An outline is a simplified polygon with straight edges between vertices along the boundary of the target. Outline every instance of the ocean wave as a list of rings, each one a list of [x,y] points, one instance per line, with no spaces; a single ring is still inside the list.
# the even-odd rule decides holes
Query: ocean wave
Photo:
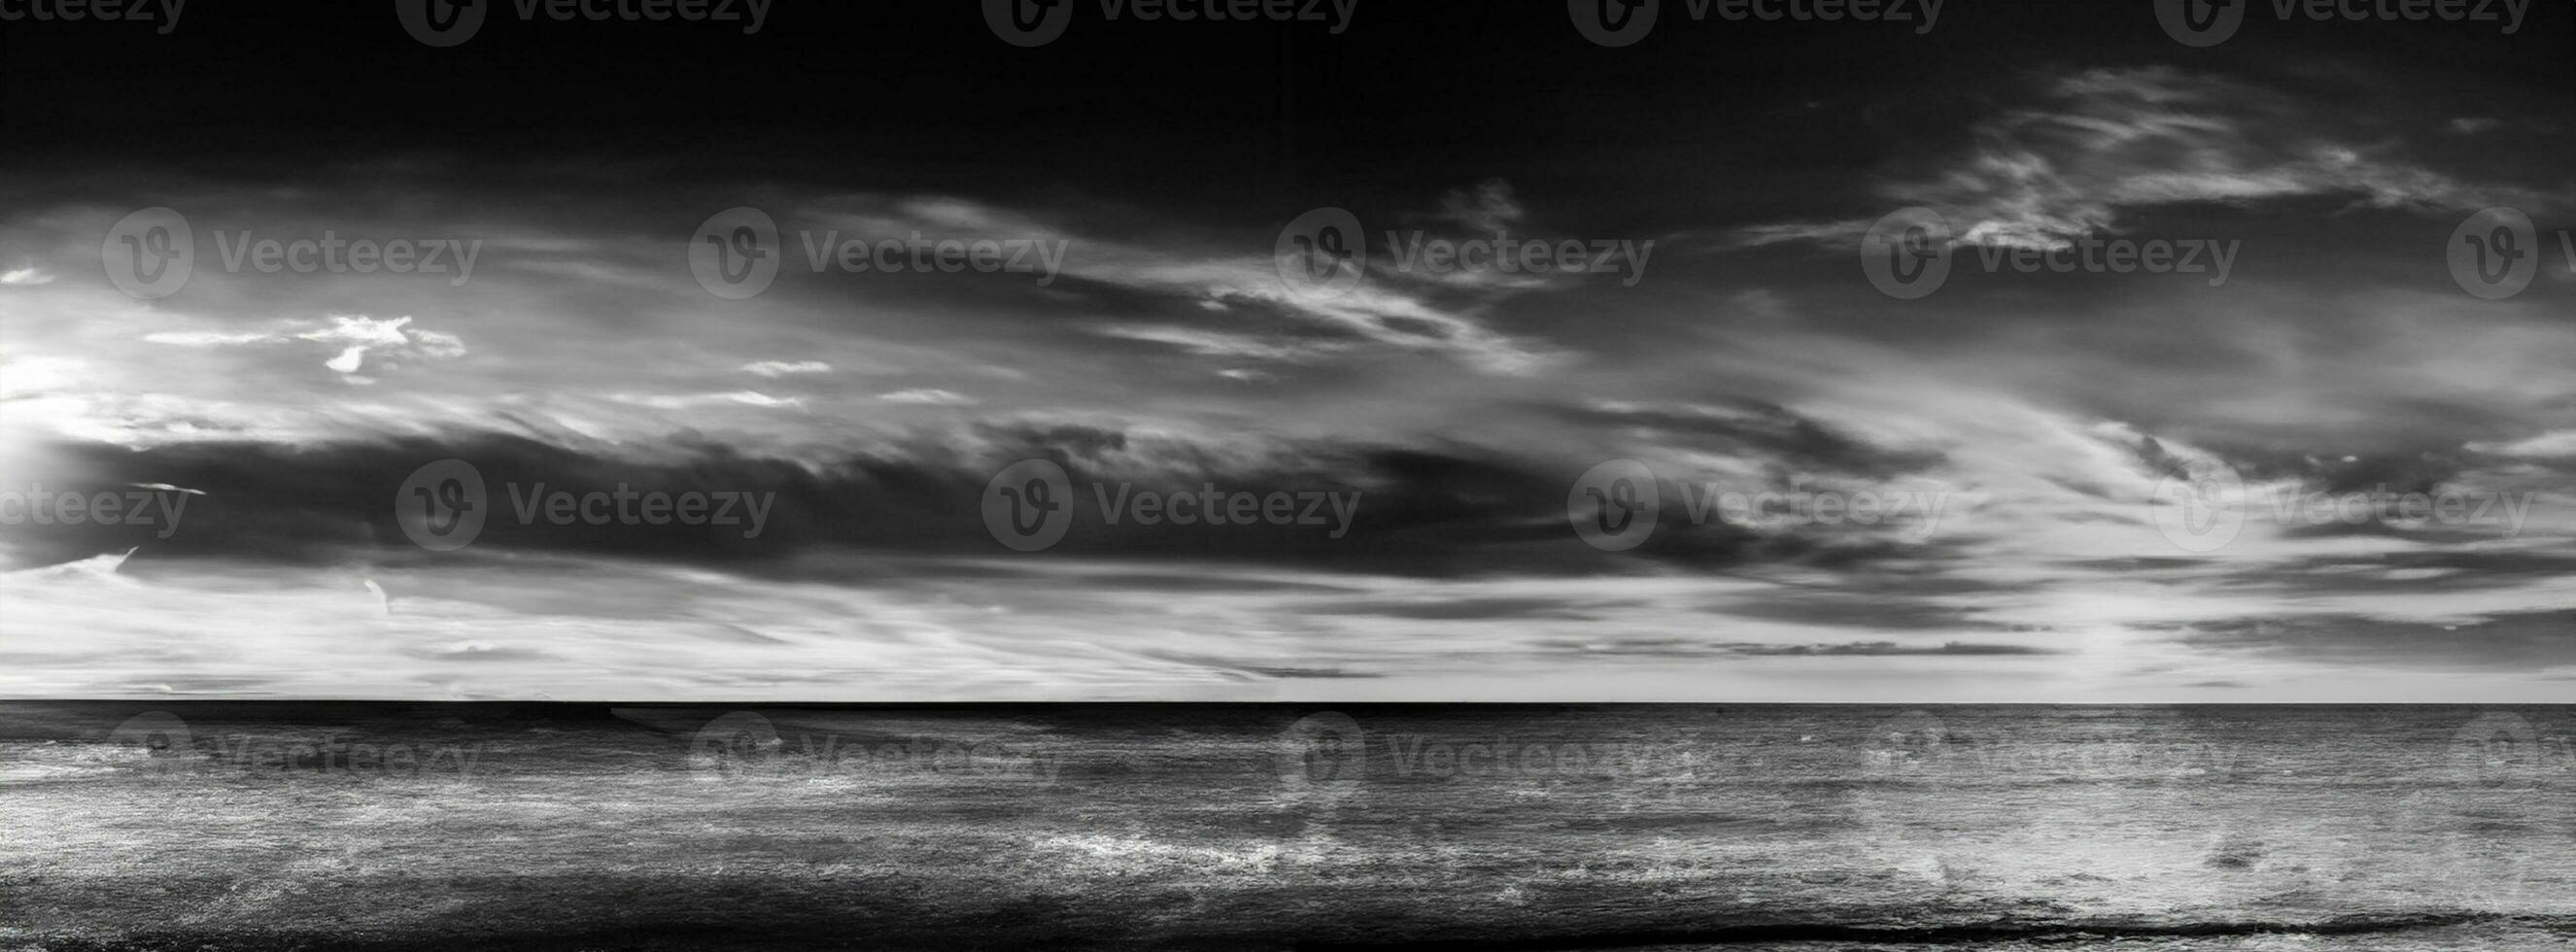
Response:
[[[2576,916],[2508,916],[2460,912],[2416,912],[2303,919],[2146,920],[2142,919],[1991,919],[1930,924],[1843,922],[1776,922],[1564,934],[1457,938],[1441,936],[1390,937],[1387,941],[1300,942],[1302,950],[1449,950],[1485,952],[1571,952],[1575,950],[1818,942],[1941,945],[1998,942],[2095,942],[2187,938],[2220,938],[2270,935],[2320,937],[2372,935],[2485,924],[2510,925],[2532,930],[2565,932],[2576,929]]]
[[[2172,948],[2159,940],[2358,937],[2422,931],[2424,942],[2461,937],[2460,926],[2475,929],[2472,947],[2446,941],[2425,947],[2528,948],[2533,940],[2561,946],[2576,923],[2564,920],[2423,914],[2302,921],[2238,920],[2149,923],[1997,920],[1939,925],[1780,923],[1652,931],[1475,937],[1418,934],[1357,941],[1303,935],[1295,922],[1272,922],[1257,932],[1219,934],[1150,930],[1084,938],[1053,930],[982,934],[964,944],[986,950],[1097,948],[1196,950],[1408,950],[1412,952],[1572,952],[1609,949],[1802,948],[1818,945],[1840,950],[1945,947],[1977,948],[1993,943],[2052,948]],[[849,933],[812,925],[771,922],[682,927],[664,926],[445,936],[438,929],[327,935],[298,931],[181,930],[135,933],[112,938],[29,935],[0,928],[0,948],[44,952],[283,952],[323,947],[365,952],[445,951],[465,946],[533,952],[576,948],[785,950],[844,946]],[[881,936],[871,947],[889,949],[949,947],[957,942],[906,931]]]

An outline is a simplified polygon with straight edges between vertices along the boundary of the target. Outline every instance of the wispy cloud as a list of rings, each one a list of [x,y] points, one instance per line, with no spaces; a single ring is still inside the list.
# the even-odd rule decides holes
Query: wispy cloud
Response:
[[[972,405],[978,401],[952,391],[931,388],[896,391],[880,395],[879,399],[893,403],[953,406]]]
[[[2163,66],[2081,70],[2047,79],[2033,104],[2004,108],[1972,127],[1965,147],[1928,149],[1937,174],[1898,178],[1879,189],[1889,206],[1925,205],[1947,216],[1959,239],[1974,244],[2056,250],[2081,236],[2122,231],[2128,211],[2194,202],[2239,205],[2306,197],[2338,197],[2366,207],[2469,211],[2503,203],[2538,209],[2563,204],[2565,196],[2529,186],[2465,181],[2408,156],[2400,145],[2373,141],[2303,101],[2243,80]],[[1851,219],[1763,224],[1738,229],[1735,242],[1754,246],[1792,240],[1850,244],[1875,220],[1876,214]],[[2457,131],[2482,131],[2490,126],[2473,123]]]
[[[381,364],[454,359],[467,353],[462,340],[452,334],[410,327],[411,316],[379,320],[363,315],[331,315],[325,325],[303,322],[272,331],[237,332],[208,330],[151,332],[142,337],[148,343],[197,348],[309,342],[337,348],[335,355],[322,362],[325,367],[346,377],[354,377],[372,353]]]
[[[829,364],[819,361],[786,361],[766,360],[744,365],[741,369],[746,372],[767,378],[776,378],[793,375],[830,373],[833,367]]]

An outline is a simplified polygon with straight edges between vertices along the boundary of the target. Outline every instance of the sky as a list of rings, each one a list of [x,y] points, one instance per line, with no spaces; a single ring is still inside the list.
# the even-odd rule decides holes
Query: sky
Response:
[[[2272,22],[2265,7],[2217,46],[2177,43],[2145,3],[2080,10],[1952,1],[1927,32],[1910,23],[1693,21],[1679,3],[1633,45],[1596,45],[1555,5],[1356,4],[1345,23],[1140,22],[1085,4],[1052,43],[1006,43],[972,6],[872,11],[779,5],[760,23],[544,21],[501,9],[461,44],[418,43],[379,5],[184,10],[175,23],[0,23],[0,696],[793,701],[1007,700],[1921,702],[2560,702],[2576,696],[2576,212],[2569,11],[2532,8],[2527,23]],[[1039,545],[994,521],[1051,473],[1062,534]],[[702,500],[701,524],[619,514],[618,488]],[[324,254],[325,239],[442,249],[397,267]],[[473,472],[470,544],[428,531],[454,514],[453,459]],[[988,266],[937,267],[937,242],[989,242]],[[116,498],[120,520],[67,519],[63,493]],[[183,275],[140,258],[185,221]],[[2523,253],[2509,296],[2476,270],[2504,249]],[[1443,267],[1439,242],[1515,248]]]

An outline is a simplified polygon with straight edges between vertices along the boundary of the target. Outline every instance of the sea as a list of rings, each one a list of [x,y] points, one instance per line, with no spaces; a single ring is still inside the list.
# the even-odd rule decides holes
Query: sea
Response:
[[[172,701],[0,701],[0,950],[1358,949],[1555,950],[2401,950],[2576,949],[2576,707],[2335,706],[1367,705],[761,705]]]

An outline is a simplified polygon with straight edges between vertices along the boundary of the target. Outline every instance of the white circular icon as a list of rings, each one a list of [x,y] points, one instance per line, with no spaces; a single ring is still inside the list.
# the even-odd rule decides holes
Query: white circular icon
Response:
[[[1639,41],[1652,30],[1659,16],[1660,0],[1568,0],[1569,15],[1579,32],[1590,41],[1605,47],[1623,47]]]
[[[433,551],[451,551],[465,547],[477,537],[487,521],[489,504],[484,481],[475,467],[461,459],[441,459],[418,468],[399,486],[393,504],[397,522],[413,543]]]
[[[1282,781],[1292,786],[1358,780],[1365,774],[1365,734],[1354,718],[1340,712],[1325,711],[1303,717],[1274,738],[1274,761]]]
[[[190,729],[184,720],[173,714],[157,710],[137,714],[125,720],[110,732],[109,739],[111,743],[143,751],[145,756],[139,767],[149,775],[164,776],[179,774],[194,769],[201,761]]]
[[[1994,781],[2009,771],[1991,742],[1923,710],[1909,710],[1876,722],[1859,741],[1860,761],[1853,790],[1855,812],[1866,826],[1867,841],[1875,845],[1883,858],[1902,869],[1935,878],[1941,875],[1943,856],[1958,846],[1944,831],[1944,822],[1955,822],[1956,792]]]
[[[185,217],[171,208],[155,206],[129,213],[109,228],[101,247],[101,258],[106,276],[119,290],[137,299],[152,300],[166,298],[183,288],[193,273],[194,246],[192,229]]]
[[[2529,286],[2537,272],[2541,255],[2535,228],[2528,216],[2517,209],[2501,206],[2484,209],[2467,217],[2455,229],[2446,248],[2447,265],[2456,283],[2466,292],[2483,300],[2498,300],[2513,297]]]
[[[742,300],[761,294],[774,280],[781,266],[782,249],[777,224],[766,212],[747,206],[738,206],[713,214],[694,231],[688,250],[688,260],[693,276],[706,291],[723,300]]]
[[[989,481],[981,500],[981,513],[989,533],[1000,543],[1016,551],[1028,552],[1046,549],[1061,540],[1071,524],[1073,494],[1070,480],[1064,468],[1049,459],[1030,459],[1011,464]]]
[[[453,47],[468,41],[478,32],[486,17],[486,0],[394,0],[397,17],[405,30],[417,41],[435,48]]]
[[[2246,488],[2234,470],[2222,464],[2204,461],[2189,464],[2183,473],[2165,475],[2153,488],[2149,502],[2151,521],[2168,542],[2188,552],[2212,552],[2233,542],[2247,521]]]
[[[2428,887],[2449,892],[2456,903],[2471,908],[2514,910],[2533,899],[2533,879],[2545,869],[2515,839],[2481,831],[2478,827],[2497,818],[2565,817],[2563,789],[2551,781],[2559,754],[2522,715],[2509,711],[2491,710],[2482,712],[2453,732],[2442,773],[2405,801],[2408,827],[2434,833],[2433,843],[2408,857]]]
[[[2537,731],[2526,718],[2508,711],[2486,711],[2455,731],[2447,760],[2455,779],[2467,784],[2492,787],[2534,785],[2547,770],[2545,751]]]
[[[1022,47],[1036,47],[1051,43],[1062,35],[1071,21],[1075,0],[984,0],[983,11],[987,24],[997,37],[1010,44]]]
[[[1907,207],[1883,216],[1864,233],[1860,249],[1861,268],[1871,284],[1882,293],[1898,300],[1915,300],[1929,295],[1943,286],[1952,267],[1952,231],[1943,216],[1926,207]]]
[[[1301,214],[1282,228],[1274,244],[1274,262],[1284,285],[1293,293],[1309,299],[1331,299],[1348,293],[1365,279],[1368,257],[1365,234],[1356,214],[1338,207],[1321,207]]]
[[[1597,464],[1579,477],[1569,492],[1566,504],[1567,518],[1578,535],[1588,544],[1606,551],[1624,551],[1643,543],[1655,529],[1659,514],[1659,492],[1656,480],[1650,469],[1636,460],[1620,459]]]
[[[2160,24],[2170,37],[2186,46],[2201,48],[2217,45],[2232,37],[2242,24],[2246,8],[2255,0],[2156,0],[2155,13]]]
[[[726,779],[771,773],[777,768],[783,743],[769,719],[755,712],[735,711],[716,718],[693,734],[690,761],[691,772],[708,779]]]

